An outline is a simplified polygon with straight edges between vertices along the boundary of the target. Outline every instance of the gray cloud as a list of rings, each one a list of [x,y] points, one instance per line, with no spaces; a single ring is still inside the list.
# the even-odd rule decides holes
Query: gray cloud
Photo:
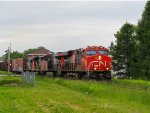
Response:
[[[11,41],[13,50],[22,51],[28,48],[32,48],[40,46],[44,46],[50,50],[55,51],[61,51],[70,49],[74,49],[87,46],[88,45],[102,45],[108,47],[111,41],[114,40],[114,34],[123,24],[126,20],[132,23],[136,24],[142,13],[142,11],[146,2],[145,1],[141,2],[107,2],[56,2],[52,1],[42,2],[8,2],[0,1],[0,44],[1,46],[0,51],[0,55],[3,54],[5,50],[8,46]]]

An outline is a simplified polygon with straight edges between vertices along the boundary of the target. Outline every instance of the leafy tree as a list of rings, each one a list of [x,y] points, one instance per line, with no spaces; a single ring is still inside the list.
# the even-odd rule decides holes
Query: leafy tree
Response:
[[[2,58],[4,57],[0,56],[0,61],[4,59]]]
[[[132,66],[133,58],[135,50],[135,26],[126,22],[121,28],[115,35],[116,41],[116,43],[111,51],[111,53],[113,57],[113,70],[118,72],[117,73],[117,74],[122,75],[129,76],[133,76],[131,72],[131,69],[130,69]]]
[[[146,1],[148,2],[146,3],[144,12],[143,12],[141,20],[138,22],[137,37],[137,38],[139,41],[138,57],[138,61],[137,66],[140,70],[138,70],[139,76],[141,76],[141,77],[146,79],[150,79],[150,1]]]
[[[14,52],[10,53],[10,59],[22,58],[23,56],[23,54],[17,51],[12,51]],[[8,60],[8,52],[3,56],[5,62],[6,61]]]
[[[23,52],[23,57],[26,58],[28,54],[29,54],[37,50],[39,48],[34,48],[32,49],[28,49]]]
[[[36,50],[38,49],[27,49],[29,50],[25,50],[23,53],[16,51],[12,51],[14,52],[10,53],[10,59],[22,58],[26,58],[28,54],[29,54],[35,51]],[[1,58],[5,61],[9,60],[8,59],[8,51],[4,56],[3,54]]]
[[[114,45],[113,41],[112,41],[109,48],[110,52],[111,55],[113,52]]]

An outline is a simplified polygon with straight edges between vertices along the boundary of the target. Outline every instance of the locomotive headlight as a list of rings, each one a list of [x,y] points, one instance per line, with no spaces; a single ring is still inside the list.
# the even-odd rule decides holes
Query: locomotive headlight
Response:
[[[96,70],[96,68],[93,69]]]
[[[101,56],[99,56],[98,59],[101,60]]]
[[[109,68],[106,68],[106,70],[109,70]]]

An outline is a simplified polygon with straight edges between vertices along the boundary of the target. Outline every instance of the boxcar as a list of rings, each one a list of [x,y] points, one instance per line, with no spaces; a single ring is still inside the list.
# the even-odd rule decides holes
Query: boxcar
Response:
[[[12,59],[12,71],[15,72],[22,72],[26,70],[26,59],[22,58],[15,58],[17,59]]]

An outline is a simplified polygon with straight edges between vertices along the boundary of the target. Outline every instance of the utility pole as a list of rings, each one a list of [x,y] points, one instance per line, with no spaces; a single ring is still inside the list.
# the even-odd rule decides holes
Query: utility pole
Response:
[[[11,66],[10,62],[10,58],[11,48],[11,44],[10,42],[10,46],[9,46],[7,51],[5,51],[7,54],[8,59],[7,57],[8,67],[7,65],[8,76],[10,73],[9,74],[10,70],[10,64]]]
[[[8,74],[9,76],[10,68],[10,47],[8,47]]]

